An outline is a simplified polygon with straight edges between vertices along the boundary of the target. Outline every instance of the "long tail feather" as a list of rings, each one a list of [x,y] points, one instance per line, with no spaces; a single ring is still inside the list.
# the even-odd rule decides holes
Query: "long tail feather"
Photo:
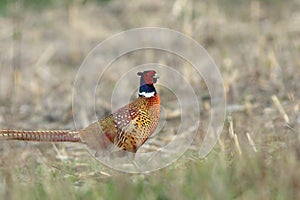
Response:
[[[22,140],[29,141],[50,142],[81,142],[78,131],[63,130],[59,130],[39,131],[34,131],[14,130],[0,130],[0,140]]]

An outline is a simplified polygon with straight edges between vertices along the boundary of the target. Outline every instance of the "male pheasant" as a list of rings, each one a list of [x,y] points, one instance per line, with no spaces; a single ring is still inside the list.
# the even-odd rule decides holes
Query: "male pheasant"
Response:
[[[142,72],[138,72],[140,79],[140,84],[138,98],[129,104],[121,108],[108,116],[93,123],[87,127],[79,131],[62,130],[48,131],[34,131],[12,130],[0,130],[0,139],[13,140],[39,141],[50,142],[80,142],[86,144],[89,148],[98,152],[105,148],[112,146],[115,148],[135,153],[145,142],[153,132],[154,132],[158,125],[160,117],[160,98],[154,86],[157,81],[158,77],[154,69]]]

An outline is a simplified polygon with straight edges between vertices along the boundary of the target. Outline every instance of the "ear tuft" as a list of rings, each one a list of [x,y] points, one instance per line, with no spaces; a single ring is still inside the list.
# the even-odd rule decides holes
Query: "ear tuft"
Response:
[[[143,74],[143,72],[138,72],[137,74],[138,76],[142,76]]]

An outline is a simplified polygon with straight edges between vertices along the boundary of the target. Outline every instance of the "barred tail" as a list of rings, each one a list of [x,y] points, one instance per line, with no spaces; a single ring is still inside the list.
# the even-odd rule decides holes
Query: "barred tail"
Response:
[[[39,131],[33,131],[13,130],[0,130],[0,140],[21,140],[30,141],[51,142],[81,142],[78,131],[63,130],[59,130]]]

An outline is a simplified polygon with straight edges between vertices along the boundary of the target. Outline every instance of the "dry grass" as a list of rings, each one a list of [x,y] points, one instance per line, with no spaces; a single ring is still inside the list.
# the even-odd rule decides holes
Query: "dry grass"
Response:
[[[216,1],[199,1],[179,0],[175,2],[154,0],[150,2],[114,1],[102,4],[74,2],[64,7],[52,6],[41,11],[14,6],[9,7],[7,14],[0,17],[0,128],[41,129],[73,129],[72,106],[72,87],[77,68],[91,49],[97,44],[113,34],[136,27],[152,26],[167,27],[186,33],[205,47],[221,70],[225,85],[228,107],[228,115],[220,140],[208,157],[202,160],[198,158],[199,147],[197,142],[175,163],[169,167],[149,174],[131,175],[117,172],[102,165],[92,158],[81,145],[69,144],[54,145],[50,144],[11,142],[1,142],[0,185],[0,199],[61,199],[66,197],[70,199],[134,199],[292,199],[298,199],[300,195],[300,138],[299,134],[300,120],[300,59],[300,30],[299,1],[251,1],[243,2],[233,0],[226,4]],[[149,51],[145,57],[133,56],[120,63],[126,72],[126,65],[134,65],[151,57],[164,59]],[[205,97],[206,87],[202,82],[190,76],[191,81],[201,86],[200,97]],[[209,117],[209,108],[204,101],[202,107],[202,120]],[[107,112],[110,101],[99,104],[99,112]],[[113,73],[107,84],[111,88],[115,80]],[[202,125],[204,129],[209,120],[204,120]],[[166,95],[166,99],[171,101],[172,97]]]

